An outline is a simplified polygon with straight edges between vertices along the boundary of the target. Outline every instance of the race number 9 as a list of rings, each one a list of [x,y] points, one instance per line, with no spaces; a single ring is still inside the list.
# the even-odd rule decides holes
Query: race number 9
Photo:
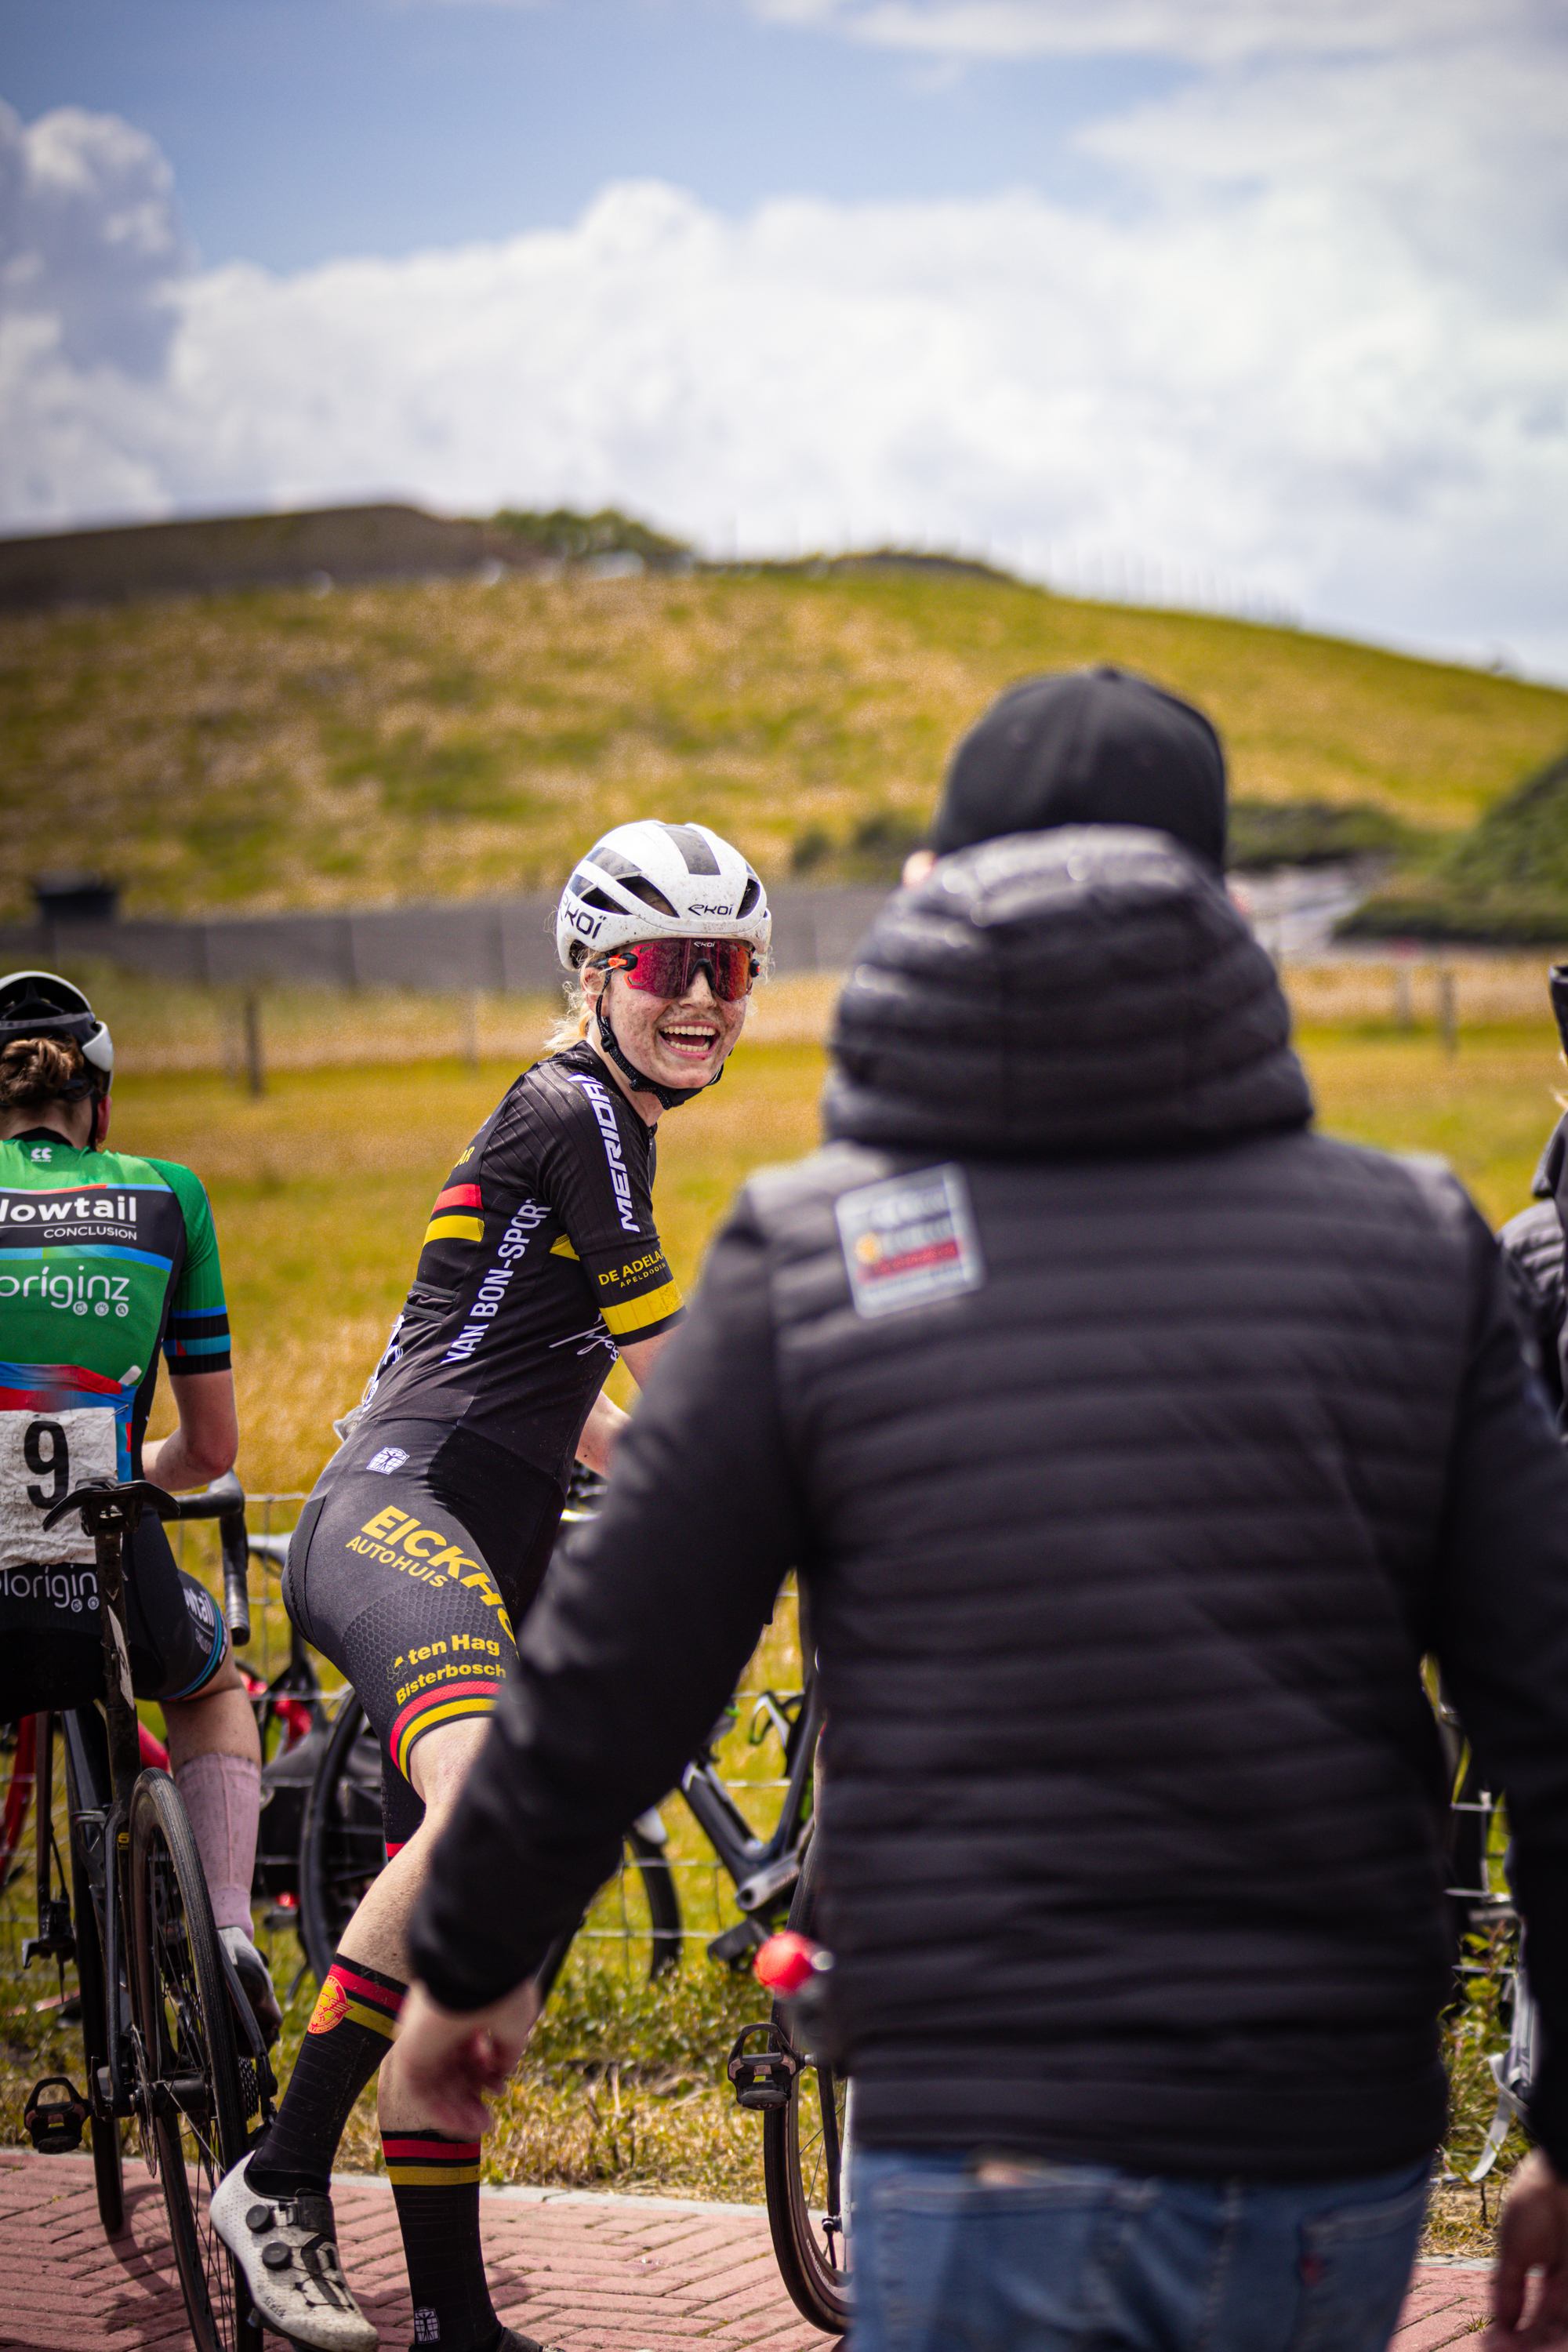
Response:
[[[58,1422],[41,1420],[31,1423],[24,1434],[24,1456],[27,1468],[39,1475],[51,1474],[54,1484],[47,1492],[37,1484],[27,1485],[27,1498],[41,1511],[46,1511],[68,1494],[70,1486],[68,1445],[66,1432]]]
[[[0,1408],[0,1568],[92,1562],[95,1548],[74,1513],[50,1529],[43,1525],[49,1512],[88,1479],[115,1480],[126,1469],[120,1454],[121,1422],[113,1404],[60,1405],[50,1411],[41,1398],[31,1408]]]

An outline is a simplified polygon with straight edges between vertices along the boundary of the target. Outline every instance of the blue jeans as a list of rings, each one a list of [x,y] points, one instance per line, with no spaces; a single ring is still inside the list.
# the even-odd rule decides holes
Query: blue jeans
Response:
[[[1144,2178],[1094,2166],[1029,2164],[1008,2185],[989,2185],[966,2157],[857,2148],[851,2160],[853,2352],[1383,2352],[1394,2328],[1417,2248],[1431,2174],[1429,2162],[1369,2180],[1274,2185]]]

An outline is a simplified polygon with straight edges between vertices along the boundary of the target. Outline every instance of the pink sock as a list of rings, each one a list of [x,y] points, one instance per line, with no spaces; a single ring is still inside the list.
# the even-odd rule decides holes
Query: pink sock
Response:
[[[259,1769],[256,1761],[226,1754],[205,1753],[183,1762],[174,1775],[189,1819],[208,1885],[215,1922],[218,1927],[237,1927],[249,1937],[253,1933],[250,1897],[259,1814]]]

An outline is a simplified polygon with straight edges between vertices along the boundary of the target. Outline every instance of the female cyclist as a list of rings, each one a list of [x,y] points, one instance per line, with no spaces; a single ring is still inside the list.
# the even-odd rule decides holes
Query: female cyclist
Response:
[[[290,1615],[353,1684],[381,1742],[387,1864],[348,1924],[268,2141],[218,2188],[211,2211],[268,2325],[321,2352],[370,2352],[377,2335],[354,2305],[338,2265],[328,2188],[333,2156],[353,2103],[379,2068],[378,2114],[408,2261],[416,2343],[470,2352],[528,2345],[500,2325],[486,2286],[479,2238],[479,2146],[442,2137],[402,2090],[390,2043],[407,1979],[406,1924],[437,1830],[457,1799],[515,1656],[514,1635],[549,1563],[574,1458],[605,1469],[625,1415],[599,1392],[618,1353],[640,1384],[681,1312],[651,1207],[657,1119],[717,1081],[740,1033],[772,925],[763,888],[743,856],[707,827],[646,820],[614,828],[574,869],[557,908],[557,951],[580,992],[577,1020],[511,1087],[461,1155],[435,1202],[413,1285],[363,1399],[300,1519],[284,1582]]]
[[[45,1530],[47,1511],[85,1477],[145,1477],[174,1492],[206,1482],[232,1467],[238,1444],[228,1328],[213,1219],[201,1181],[184,1166],[108,1150],[113,1043],[83,993],[56,975],[25,971],[0,979],[0,1718],[90,1705],[102,1690],[103,1668],[93,1544],[75,1521]],[[222,1611],[195,1579],[178,1570],[160,1521],[147,1517],[132,1539],[127,1596],[133,1687],[163,1709],[174,1776],[191,1821],[218,1926],[263,2032],[275,2036],[279,2013],[265,1964],[251,1941],[250,1894],[259,1805],[257,1723],[230,1652]],[[180,1426],[158,1444],[142,1446],[163,1347]]]

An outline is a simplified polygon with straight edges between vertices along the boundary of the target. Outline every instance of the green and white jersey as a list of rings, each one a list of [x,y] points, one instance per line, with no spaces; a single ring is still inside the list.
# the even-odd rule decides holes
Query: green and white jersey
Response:
[[[229,1369],[230,1340],[216,1236],[205,1189],[192,1171],[180,1165],[116,1152],[79,1150],[46,1129],[0,1142],[0,1563],[92,1559],[92,1548],[75,1521],[44,1533],[47,1510],[84,1477],[139,1475],[142,1441],[155,1389],[159,1349],[175,1375]]]

